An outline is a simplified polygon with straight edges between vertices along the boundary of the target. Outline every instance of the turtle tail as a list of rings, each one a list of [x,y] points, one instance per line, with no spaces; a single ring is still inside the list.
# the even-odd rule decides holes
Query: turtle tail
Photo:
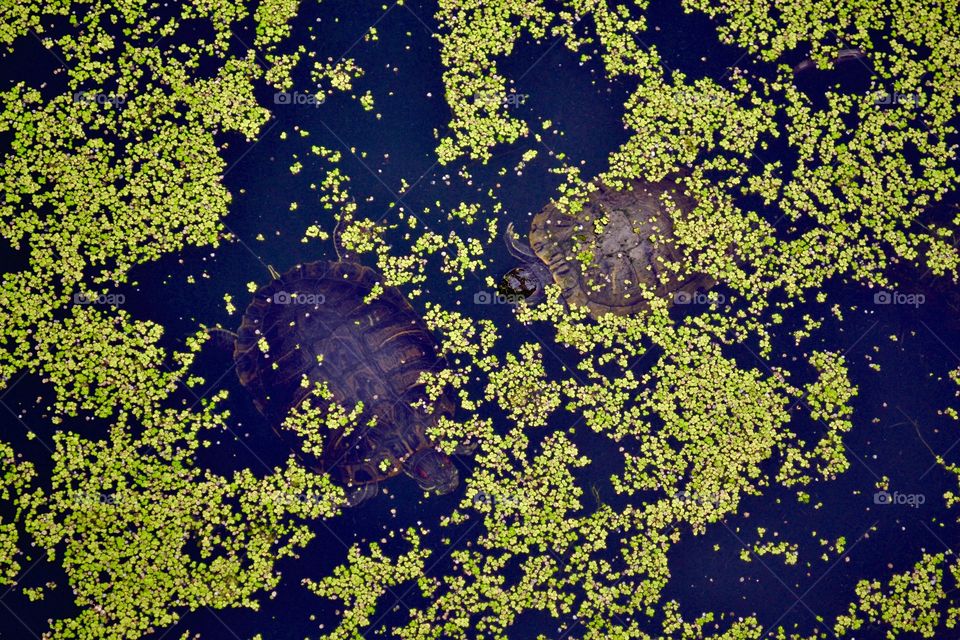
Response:
[[[344,221],[344,217],[343,214],[337,216],[337,221],[332,234],[333,245],[339,262],[341,262],[353,260],[354,256],[346,249],[342,242],[342,236]]]

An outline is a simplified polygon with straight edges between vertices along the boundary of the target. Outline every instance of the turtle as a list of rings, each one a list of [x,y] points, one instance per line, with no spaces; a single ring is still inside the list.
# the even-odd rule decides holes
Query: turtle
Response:
[[[694,201],[680,190],[675,181],[667,178],[659,182],[632,180],[621,191],[598,181],[579,214],[564,212],[552,201],[532,219],[528,246],[518,240],[511,222],[504,236],[510,254],[523,263],[504,274],[498,285],[498,293],[510,299],[521,297],[534,304],[544,299],[544,288],[553,282],[560,286],[562,298],[568,303],[586,307],[592,317],[597,318],[604,314],[629,315],[643,311],[649,305],[642,293],[641,284],[651,288],[656,295],[667,298],[669,304],[689,302],[696,292],[714,287],[715,281],[705,274],[695,274],[679,278],[667,268],[667,263],[682,264],[683,255],[675,243],[672,209],[689,214],[694,208]],[[603,223],[598,233],[596,223]]]
[[[420,316],[396,287],[381,287],[382,278],[374,270],[357,262],[321,260],[295,266],[281,275],[270,267],[272,279],[256,291],[233,338],[233,356],[240,383],[250,394],[257,409],[309,468],[317,472],[328,472],[347,490],[347,504],[354,507],[377,494],[380,483],[403,472],[428,493],[446,494],[458,487],[459,474],[450,457],[438,449],[426,434],[443,417],[452,417],[455,406],[446,392],[431,401],[419,374],[438,371],[446,364],[435,339]],[[307,453],[292,432],[281,427],[285,417],[309,396],[316,407],[315,383],[325,383],[333,401],[351,409],[362,401],[363,409],[355,429],[326,432],[322,454]],[[383,290],[369,302],[365,300],[376,287]],[[465,445],[458,452],[469,452]]]

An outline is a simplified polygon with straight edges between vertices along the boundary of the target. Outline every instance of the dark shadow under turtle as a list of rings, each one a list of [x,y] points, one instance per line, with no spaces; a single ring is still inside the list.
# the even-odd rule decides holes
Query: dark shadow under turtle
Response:
[[[377,494],[380,482],[404,472],[425,491],[443,495],[457,488],[460,476],[450,458],[431,443],[426,434],[443,416],[452,417],[455,405],[445,393],[431,402],[419,377],[422,372],[441,370],[446,365],[434,337],[403,294],[396,287],[387,287],[371,302],[364,300],[382,279],[373,269],[352,261],[319,261],[297,266],[281,275],[271,269],[272,280],[256,291],[236,334],[219,330],[235,338],[233,354],[240,382],[250,393],[257,408],[308,467],[318,472],[328,472],[347,489],[348,503],[353,506]],[[353,431],[340,429],[324,433],[324,448],[321,457],[304,452],[298,437],[281,426],[286,416],[309,396],[314,406],[322,405],[312,392],[318,382],[326,384],[335,402],[350,410],[360,401],[364,409]],[[470,453],[469,447],[463,447],[457,453]],[[266,340],[266,352],[259,344]]]
[[[523,263],[507,273],[498,285],[498,293],[505,296],[521,296],[533,303],[543,300],[545,287],[552,283],[559,284],[563,301],[585,307],[594,319],[606,313],[628,315],[642,311],[649,306],[643,292],[645,287],[671,302],[688,303],[693,295],[714,285],[712,278],[703,274],[675,274],[668,266],[683,264],[683,255],[674,242],[673,212],[685,214],[693,210],[694,202],[669,179],[657,183],[635,180],[623,191],[601,184],[592,192],[582,210],[575,215],[564,211],[551,202],[534,217],[531,224],[529,245],[521,243],[510,224],[504,236],[509,252]],[[604,220],[602,231],[598,232],[595,223]]]

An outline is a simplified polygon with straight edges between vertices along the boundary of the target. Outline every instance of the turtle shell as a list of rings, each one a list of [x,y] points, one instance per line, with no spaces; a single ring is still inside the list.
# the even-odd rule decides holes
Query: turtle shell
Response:
[[[295,267],[259,289],[244,314],[233,354],[241,384],[250,392],[257,407],[310,466],[330,472],[348,487],[375,483],[398,474],[404,461],[415,453],[433,447],[424,432],[444,415],[453,414],[453,403],[445,395],[427,405],[433,410],[413,406],[428,397],[418,378],[423,371],[437,371],[446,365],[428,328],[398,288],[388,286],[369,304],[364,300],[381,278],[376,272],[357,263],[319,261]],[[311,394],[316,382],[325,382],[333,400],[351,411],[358,402],[364,403],[358,426],[347,434],[341,430],[325,433],[324,450],[321,457],[305,454],[293,434],[279,427],[285,417]],[[267,353],[260,348],[260,339],[266,339]]]
[[[642,285],[653,289],[656,295],[672,300],[714,286],[712,279],[704,275],[679,275],[671,271],[669,264],[681,264],[683,257],[673,240],[672,208],[689,213],[696,204],[669,180],[657,183],[636,180],[625,190],[617,190],[600,183],[590,195],[582,210],[574,215],[563,212],[552,201],[536,215],[531,224],[530,245],[535,254],[547,267],[568,303],[586,307],[594,318],[606,313],[628,315],[644,310],[648,305],[642,294]],[[605,218],[599,234],[595,223]]]

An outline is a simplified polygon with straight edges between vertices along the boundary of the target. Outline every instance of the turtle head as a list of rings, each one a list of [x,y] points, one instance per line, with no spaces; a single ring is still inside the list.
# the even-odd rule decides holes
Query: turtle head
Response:
[[[504,238],[509,253],[523,263],[519,266],[514,268],[507,272],[500,281],[497,288],[499,294],[510,299],[524,298],[529,302],[539,302],[544,296],[544,289],[552,280],[549,271],[530,247],[521,241],[516,234],[511,223],[507,227]]]
[[[498,294],[509,299],[515,300],[522,298],[532,302],[536,302],[543,298],[545,283],[541,281],[540,275],[532,263],[526,263],[510,270],[502,277],[497,286]]]
[[[459,485],[459,475],[457,469],[447,455],[433,448],[419,451],[415,453],[403,463],[403,469],[406,474],[415,480],[422,490],[442,495],[452,491]]]

